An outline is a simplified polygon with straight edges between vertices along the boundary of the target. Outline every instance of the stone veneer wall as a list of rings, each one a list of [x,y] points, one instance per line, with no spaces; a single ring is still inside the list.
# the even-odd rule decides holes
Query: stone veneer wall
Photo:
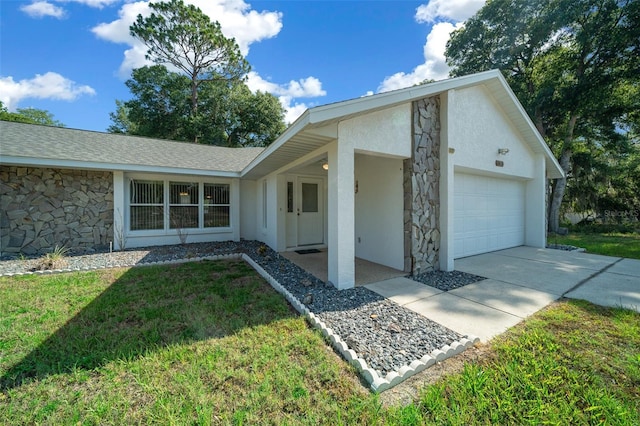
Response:
[[[440,100],[438,96],[413,102],[412,107],[413,122],[412,127],[413,140],[412,145],[412,158],[404,161],[404,200],[405,258],[405,271],[410,271],[413,275],[439,269],[440,229],[439,215],[440,205],[439,183],[440,175]]]
[[[56,245],[63,246],[75,252],[88,252],[106,247],[113,238],[113,177],[111,172],[6,166],[0,168],[0,255],[20,253],[27,255],[38,255],[52,250]]]

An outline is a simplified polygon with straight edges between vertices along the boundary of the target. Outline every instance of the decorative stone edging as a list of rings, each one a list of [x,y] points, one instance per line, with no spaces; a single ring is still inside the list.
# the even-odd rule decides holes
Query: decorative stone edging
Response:
[[[435,350],[410,364],[402,367],[396,372],[390,372],[384,378],[380,377],[376,371],[368,366],[365,360],[357,356],[356,352],[350,348],[340,337],[276,280],[251,258],[247,254],[242,254],[242,258],[250,265],[277,291],[283,295],[300,314],[305,316],[313,326],[320,330],[323,335],[330,341],[335,350],[339,352],[344,359],[355,367],[369,384],[373,392],[382,392],[395,386],[414,375],[435,364],[462,352],[480,341],[478,337],[468,336],[443,347]]]
[[[357,356],[356,352],[350,348],[337,334],[313,313],[300,301],[247,254],[232,253],[228,254],[153,262],[140,264],[130,264],[114,265],[106,267],[97,267],[76,268],[8,273],[0,276],[41,275],[74,272],[84,272],[112,268],[178,264],[190,262],[222,260],[244,260],[278,292],[283,295],[288,302],[330,341],[332,346],[345,360],[356,368],[364,379],[368,382],[372,391],[377,392],[382,392],[395,386],[414,375],[419,373],[435,364],[462,352],[480,341],[478,337],[468,336],[443,347],[435,350],[419,359],[401,367],[398,371],[388,373],[384,378],[379,376],[376,370],[368,366],[365,360]]]

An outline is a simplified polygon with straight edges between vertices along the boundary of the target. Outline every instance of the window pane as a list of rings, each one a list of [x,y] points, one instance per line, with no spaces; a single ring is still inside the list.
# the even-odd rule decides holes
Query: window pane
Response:
[[[287,182],[287,212],[293,212],[294,205],[293,194],[293,189],[294,187],[293,182]]]
[[[170,182],[170,204],[199,204],[198,193],[198,183]]]
[[[229,206],[212,206],[206,207],[205,205],[204,220],[204,228],[226,227],[230,226],[229,212],[230,210]]]
[[[162,204],[164,201],[163,181],[131,180],[130,187],[130,199],[132,204]]]
[[[210,184],[204,183],[204,201],[205,205],[210,204],[229,204],[229,184]]]
[[[170,229],[183,228],[198,228],[198,206],[170,206]]]
[[[130,225],[130,230],[144,230],[163,229],[164,225],[164,209],[160,206],[131,206]]]
[[[309,183],[302,183],[302,212],[318,212],[318,185]]]

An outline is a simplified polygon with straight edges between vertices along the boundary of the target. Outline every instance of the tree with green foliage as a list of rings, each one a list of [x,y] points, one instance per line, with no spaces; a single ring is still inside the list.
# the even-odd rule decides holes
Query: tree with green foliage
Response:
[[[54,118],[53,114],[46,110],[31,108],[19,108],[14,112],[9,112],[2,102],[0,100],[0,120],[5,121],[18,122],[30,124],[49,125],[47,126],[65,127],[64,124]]]
[[[156,65],[133,70],[132,77],[126,83],[134,98],[128,101],[116,101],[116,111],[110,114],[112,124],[107,131],[114,133],[121,133],[181,141],[193,141],[197,136],[199,143],[233,147],[246,146],[267,146],[284,131],[284,110],[276,97],[270,94],[259,92],[253,94],[243,82],[230,83],[223,81],[204,81],[199,84],[199,108],[197,116],[191,115],[190,93],[191,89],[190,80],[184,75],[168,71],[164,66]]]
[[[497,68],[501,70],[541,134],[551,146],[567,176],[553,182],[548,211],[549,230],[558,231],[561,205],[574,164],[573,155],[576,151],[591,152],[595,144],[613,152],[619,152],[627,137],[624,133],[630,116],[640,108],[639,98],[629,96],[629,87],[637,87],[640,76],[640,2],[632,0],[490,0],[460,29],[453,32],[446,50],[447,63],[452,67],[452,77]]]
[[[168,2],[150,3],[150,7],[153,11],[149,17],[138,16],[136,21],[130,28],[130,34],[148,47],[146,57],[155,63],[175,68],[190,80],[190,98],[191,102],[189,114],[194,120],[198,121],[200,87],[205,83],[221,81],[232,85],[244,79],[250,68],[234,39],[224,37],[219,22],[213,21],[198,8],[192,5],[185,5],[182,0],[172,0]],[[199,135],[195,133],[193,141],[198,142]]]

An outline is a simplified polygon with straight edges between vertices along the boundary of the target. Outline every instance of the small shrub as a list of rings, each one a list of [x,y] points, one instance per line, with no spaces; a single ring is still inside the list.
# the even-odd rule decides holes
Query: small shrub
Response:
[[[258,250],[258,254],[262,255],[260,256],[265,256],[267,251],[267,249],[266,245],[263,244],[259,246]]]
[[[65,247],[56,245],[54,249],[49,253],[45,254],[39,261],[35,268],[37,270],[47,270],[62,269],[68,264],[65,257],[69,250]]]

